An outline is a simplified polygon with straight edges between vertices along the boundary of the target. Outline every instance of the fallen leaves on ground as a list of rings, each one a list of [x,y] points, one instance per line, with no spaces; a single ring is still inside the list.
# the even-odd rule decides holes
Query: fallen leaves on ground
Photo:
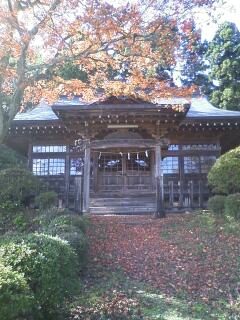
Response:
[[[90,253],[90,263],[114,270],[121,269],[128,276],[139,281],[147,282],[168,296],[183,295],[193,301],[200,300],[206,303],[214,304],[221,299],[230,303],[239,295],[239,285],[236,281],[240,279],[239,268],[240,238],[225,234],[220,224],[201,224],[201,219],[193,214],[178,215],[171,214],[165,219],[155,219],[149,216],[94,216],[90,218],[93,225],[89,232],[91,244]]]

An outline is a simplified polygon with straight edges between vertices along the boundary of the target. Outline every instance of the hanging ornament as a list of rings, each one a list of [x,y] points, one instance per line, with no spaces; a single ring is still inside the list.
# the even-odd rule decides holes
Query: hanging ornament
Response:
[[[139,153],[137,153],[137,160],[139,160]]]
[[[121,157],[124,155],[122,154],[124,153],[120,152]]]
[[[101,151],[98,158],[99,160],[101,157]]]
[[[146,149],[145,154],[148,159],[148,150],[147,151]]]
[[[130,160],[130,153],[128,151],[128,160]]]

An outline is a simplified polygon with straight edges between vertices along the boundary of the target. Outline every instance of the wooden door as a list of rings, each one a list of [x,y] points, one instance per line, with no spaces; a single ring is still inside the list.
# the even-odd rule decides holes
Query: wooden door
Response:
[[[152,191],[153,189],[152,173],[151,158],[151,153],[143,151],[135,152],[125,152],[120,153],[106,152],[99,152],[98,157],[98,188],[97,188],[99,192],[107,192],[110,194],[118,193],[127,194],[132,194],[141,192]]]

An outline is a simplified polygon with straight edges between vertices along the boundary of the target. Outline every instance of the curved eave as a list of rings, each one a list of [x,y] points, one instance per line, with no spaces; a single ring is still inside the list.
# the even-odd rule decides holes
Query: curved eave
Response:
[[[183,123],[192,123],[190,124],[197,123],[209,123],[222,122],[226,123],[231,122],[240,122],[240,116],[232,116],[228,117],[224,116],[210,116],[206,117],[207,116],[203,117],[186,117],[183,121]]]
[[[55,124],[53,125],[62,123],[61,124],[63,123],[61,119],[50,119],[52,120],[47,119],[45,120],[13,120],[12,125],[18,126],[17,125],[23,126],[22,125],[31,126],[42,125],[40,126]]]

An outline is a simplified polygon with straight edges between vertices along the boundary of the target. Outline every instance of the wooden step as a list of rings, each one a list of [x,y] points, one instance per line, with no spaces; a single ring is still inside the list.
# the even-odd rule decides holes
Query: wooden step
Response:
[[[122,196],[114,197],[116,196],[107,197],[106,195],[104,196],[92,197],[90,201],[90,213],[97,214],[139,214],[154,213],[156,206],[155,202],[155,198],[151,195],[145,196],[147,195]]]
[[[155,211],[155,207],[151,206],[153,207],[145,206],[147,207],[133,206],[104,206],[102,207],[90,207],[90,213],[95,214],[139,214],[154,213]]]

